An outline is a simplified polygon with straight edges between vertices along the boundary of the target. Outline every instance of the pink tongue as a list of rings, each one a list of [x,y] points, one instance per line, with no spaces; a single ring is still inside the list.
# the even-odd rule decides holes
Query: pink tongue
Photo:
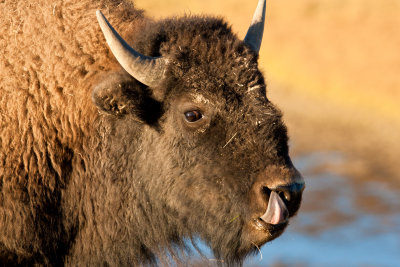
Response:
[[[264,222],[275,225],[278,224],[285,222],[288,218],[288,211],[283,201],[275,191],[271,191],[270,197],[267,209],[265,213],[261,218]]]

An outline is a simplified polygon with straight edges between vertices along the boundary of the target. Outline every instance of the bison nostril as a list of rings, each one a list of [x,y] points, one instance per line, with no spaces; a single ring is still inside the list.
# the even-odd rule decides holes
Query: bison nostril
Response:
[[[302,193],[304,189],[304,183],[293,183],[293,184],[278,186],[268,190],[276,192],[286,205],[288,209],[290,216],[293,216],[297,211],[299,209],[302,196]]]
[[[262,193],[265,199],[269,201],[272,192],[275,192],[283,202],[285,205],[289,213],[290,217],[294,215],[298,210],[299,209],[302,196],[302,193],[304,189],[304,183],[291,183],[293,184],[289,184],[277,186],[273,188],[269,188],[264,186],[262,188]]]
[[[277,191],[278,195],[282,198],[281,199],[287,202],[289,202],[291,200],[291,196],[289,192],[287,191]]]
[[[269,198],[272,191],[276,192],[283,201],[287,203],[291,200],[291,195],[289,191],[273,189],[269,189],[268,187],[263,187],[263,189],[262,190],[264,195],[265,195],[267,199]]]
[[[271,190],[267,187],[263,187],[262,190],[263,193],[268,199],[271,193]]]

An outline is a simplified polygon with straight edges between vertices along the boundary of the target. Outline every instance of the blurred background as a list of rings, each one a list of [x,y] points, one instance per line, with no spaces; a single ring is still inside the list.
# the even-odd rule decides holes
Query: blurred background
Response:
[[[262,247],[260,254],[249,257],[244,266],[400,266],[400,0],[269,0],[267,4],[267,19],[262,47],[260,53],[260,66],[268,82],[267,97],[283,110],[285,121],[289,128],[291,151],[296,166],[304,174],[307,185],[303,205],[299,214],[282,237]],[[244,38],[258,0],[134,0],[137,7],[146,10],[147,15],[155,19],[186,14],[208,14],[225,17],[240,38]]]

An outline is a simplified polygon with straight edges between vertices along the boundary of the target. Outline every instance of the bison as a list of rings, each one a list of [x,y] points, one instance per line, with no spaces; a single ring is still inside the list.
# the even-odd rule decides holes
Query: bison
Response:
[[[165,265],[182,262],[188,254],[187,244],[199,238],[208,244],[223,266],[241,265],[245,257],[281,234],[299,208],[304,187],[303,179],[292,163],[288,153],[288,137],[281,113],[267,98],[265,81],[258,67],[258,56],[264,28],[265,0],[260,0],[246,37],[241,41],[222,18],[189,15],[156,21],[148,18],[128,0],[34,0],[30,1],[2,0],[0,4],[0,259],[1,265],[86,266],[110,266]],[[119,32],[107,21],[106,16]]]

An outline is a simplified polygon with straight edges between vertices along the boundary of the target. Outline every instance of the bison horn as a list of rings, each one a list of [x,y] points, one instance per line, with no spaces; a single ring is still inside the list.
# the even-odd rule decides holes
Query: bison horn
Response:
[[[150,87],[154,87],[158,85],[163,78],[166,68],[167,60],[162,57],[149,57],[141,54],[128,45],[124,39],[120,36],[110,24],[101,11],[97,10],[96,14],[100,27],[111,50],[117,60],[126,71],[133,77],[140,82]]]
[[[252,48],[255,52],[259,53],[259,52],[261,45],[263,35],[265,19],[266,1],[267,0],[259,0],[256,10],[253,16],[252,22],[245,37],[244,42]]]

